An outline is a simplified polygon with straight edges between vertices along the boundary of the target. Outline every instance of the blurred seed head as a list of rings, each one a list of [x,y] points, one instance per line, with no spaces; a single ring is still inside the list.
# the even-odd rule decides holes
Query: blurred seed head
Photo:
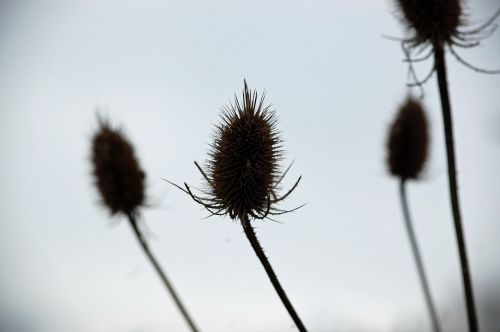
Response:
[[[391,174],[404,180],[411,179],[417,179],[423,168],[427,158],[429,142],[428,125],[427,119],[423,108],[419,101],[409,97],[400,108],[394,120],[389,129],[389,133],[387,143],[387,149],[388,153],[387,160],[388,167]]]
[[[397,0],[397,4],[405,19],[407,26],[413,33],[411,40],[414,46],[428,43],[432,44],[436,43],[440,44],[447,43],[451,43],[453,38],[459,34],[458,29],[462,23],[462,7],[461,0]]]
[[[145,198],[144,189],[145,174],[141,169],[137,159],[135,155],[133,146],[119,129],[112,128],[106,121],[99,119],[99,127],[92,139],[92,155],[91,159],[95,184],[101,195],[102,201],[109,209],[112,214],[121,212],[127,214],[133,213],[139,207],[143,204]]]

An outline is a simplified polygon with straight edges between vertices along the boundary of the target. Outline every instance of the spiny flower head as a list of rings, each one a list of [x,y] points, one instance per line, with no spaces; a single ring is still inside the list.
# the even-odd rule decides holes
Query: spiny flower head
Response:
[[[406,21],[408,28],[413,31],[414,35],[410,39],[414,46],[427,43],[436,43],[440,44],[447,43],[451,43],[453,38],[459,35],[458,29],[462,23],[462,7],[461,0],[397,0],[397,3]]]
[[[405,103],[401,106],[392,125],[390,126],[387,144],[388,156],[387,161],[389,170],[392,175],[399,177],[404,180],[409,179],[417,179],[424,166],[428,153],[429,137],[427,119],[422,105],[416,99],[408,98]]]
[[[211,195],[220,205],[225,207],[230,216],[240,216],[252,212],[258,214],[266,211],[269,197],[272,193],[274,184],[279,174],[278,162],[281,158],[280,140],[276,128],[276,118],[275,113],[269,110],[269,106],[263,108],[264,96],[258,101],[256,92],[251,93],[245,81],[242,102],[235,98],[235,103],[223,108],[220,124],[216,127],[215,138],[208,162],[208,174]]]
[[[410,73],[413,81],[407,85],[420,87],[431,78],[436,69],[444,64],[443,60],[437,60],[442,58],[446,48],[462,64],[478,72],[489,74],[499,74],[500,70],[490,70],[477,67],[464,60],[457,52],[455,47],[470,48],[480,45],[482,40],[491,36],[497,27],[495,21],[500,14],[500,6],[496,11],[487,21],[472,28],[464,29],[465,21],[462,6],[463,0],[394,0],[411,35],[401,41],[401,45],[405,54],[405,59],[409,64]],[[434,56],[434,65],[424,79],[418,79],[412,63],[423,61]]]
[[[144,184],[145,176],[134,153],[134,148],[121,131],[113,128],[106,122],[100,119],[99,124],[99,128],[95,133],[92,139],[92,156],[91,158],[95,183],[101,195],[103,203],[108,207],[112,214],[120,212],[127,214],[135,212],[138,207],[142,205],[145,198],[144,189]]]
[[[222,108],[221,122],[215,127],[214,138],[206,165],[206,173],[195,161],[195,163],[207,182],[207,190],[203,191],[204,196],[197,196],[192,192],[190,187],[185,183],[185,189],[170,182],[188,194],[198,203],[202,205],[213,215],[228,215],[232,219],[240,219],[248,217],[259,219],[268,218],[295,210],[283,210],[276,207],[276,203],[282,201],[297,187],[301,176],[287,193],[280,197],[276,193],[278,185],[286,174],[291,165],[282,173],[279,163],[283,154],[280,137],[276,127],[277,123],[277,118],[274,112],[270,110],[270,106],[264,106],[264,94],[259,100],[256,92],[249,89],[245,80],[243,95],[241,101],[236,97],[234,103]]]

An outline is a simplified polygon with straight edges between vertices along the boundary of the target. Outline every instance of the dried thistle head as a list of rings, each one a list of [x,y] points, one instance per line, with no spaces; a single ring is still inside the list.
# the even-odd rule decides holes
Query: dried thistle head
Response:
[[[100,193],[103,202],[109,209],[112,214],[121,212],[125,214],[133,213],[143,204],[145,197],[145,192],[144,185],[145,175],[140,166],[134,152],[134,148],[128,140],[120,130],[113,128],[104,120],[99,120],[99,128],[95,133],[92,139],[92,156],[91,158],[96,186]]]
[[[427,43],[438,43],[440,44],[453,42],[453,38],[459,37],[458,27],[462,24],[462,9],[461,0],[396,0],[405,19],[408,28],[413,31],[414,35],[410,38],[415,45]]]
[[[249,89],[245,80],[243,93],[241,101],[235,96],[234,103],[222,108],[221,119],[214,132],[214,138],[205,171],[195,162],[195,163],[207,182],[207,190],[203,191],[204,196],[195,196],[189,186],[185,183],[185,189],[177,186],[192,197],[197,203],[201,204],[213,215],[229,215],[232,220],[246,216],[262,219],[281,214],[289,211],[278,209],[275,204],[286,198],[297,186],[301,178],[296,181],[294,185],[285,195],[278,197],[276,192],[279,184],[290,167],[282,173],[279,163],[282,159],[283,153],[280,137],[276,127],[277,123],[277,118],[274,112],[270,110],[270,106],[264,106],[264,95],[259,99],[256,92]]]
[[[455,47],[466,48],[471,48],[479,45],[482,40],[491,36],[496,29],[495,19],[500,15],[500,8],[485,22],[470,29],[464,29],[466,24],[463,9],[463,0],[394,0],[411,35],[402,41],[402,47],[406,57],[405,61],[409,63],[409,68],[413,81],[407,86],[419,86],[428,81],[437,68],[435,63],[424,79],[418,79],[411,63],[427,60],[439,49],[443,50],[446,46],[453,56],[462,64],[476,71],[489,74],[499,74],[500,70],[488,70],[477,67],[464,60],[457,52]]]
[[[387,160],[388,167],[391,174],[404,180],[411,179],[417,179],[422,170],[428,155],[429,137],[427,119],[422,105],[416,99],[408,98],[405,103],[401,106],[394,121],[390,126],[387,144],[388,155]]]
[[[247,214],[250,210],[256,213],[267,210],[267,202],[272,192],[274,184],[278,177],[278,163],[281,158],[280,140],[276,128],[276,120],[275,113],[263,106],[263,96],[258,103],[256,91],[252,94],[245,83],[242,104],[237,99],[234,105],[224,108],[220,125],[216,129],[215,138],[208,163],[208,175],[211,193],[220,203],[225,206],[230,215],[237,216]]]

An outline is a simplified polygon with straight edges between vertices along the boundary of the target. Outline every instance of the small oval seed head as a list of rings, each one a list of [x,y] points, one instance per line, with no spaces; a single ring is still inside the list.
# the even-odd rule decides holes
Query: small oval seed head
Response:
[[[421,104],[416,100],[408,98],[403,106],[401,106],[392,125],[390,126],[387,144],[388,155],[387,160],[389,170],[392,175],[399,177],[404,180],[409,179],[417,179],[424,166],[428,153],[429,137],[427,119]]]
[[[410,40],[414,46],[427,43],[436,43],[440,44],[445,43],[452,42],[452,38],[458,34],[458,29],[462,22],[462,9],[461,0],[397,0],[397,3],[406,21],[408,28],[413,31],[414,35]]]
[[[269,106],[263,108],[264,96],[258,102],[256,91],[252,93],[245,82],[242,102],[235,98],[235,103],[223,108],[220,124],[216,127],[215,138],[208,160],[208,178],[210,195],[214,203],[222,210],[226,211],[232,219],[246,215],[263,215],[269,208],[269,203],[279,171],[278,163],[282,156],[278,134],[276,127],[277,120],[275,113],[269,110]]]
[[[120,212],[127,214],[132,213],[140,206],[142,205],[145,197],[144,190],[144,186],[145,174],[141,169],[135,155],[133,147],[120,130],[112,128],[104,121],[100,120],[99,127],[92,139],[92,156],[93,174],[95,178],[95,184],[101,195],[103,203],[108,207],[112,214]]]

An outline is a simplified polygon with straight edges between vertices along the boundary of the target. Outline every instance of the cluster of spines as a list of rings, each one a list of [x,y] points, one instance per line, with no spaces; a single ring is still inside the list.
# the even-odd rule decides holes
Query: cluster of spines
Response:
[[[275,183],[279,176],[279,162],[282,156],[279,134],[276,129],[277,119],[275,113],[263,105],[264,101],[264,96],[258,99],[256,91],[252,93],[245,81],[245,85],[241,103],[235,96],[235,103],[223,108],[220,122],[216,127],[207,165],[207,178],[211,200],[216,205],[234,219],[244,215],[263,215],[268,208],[270,198],[273,194]]]

